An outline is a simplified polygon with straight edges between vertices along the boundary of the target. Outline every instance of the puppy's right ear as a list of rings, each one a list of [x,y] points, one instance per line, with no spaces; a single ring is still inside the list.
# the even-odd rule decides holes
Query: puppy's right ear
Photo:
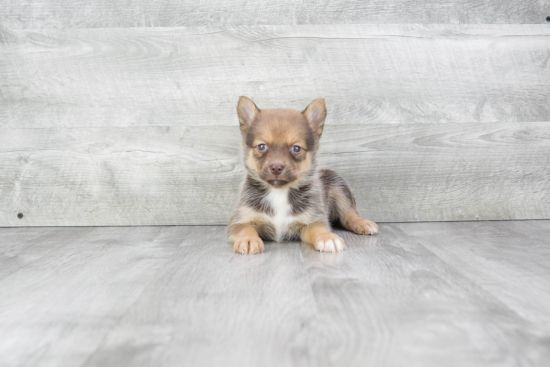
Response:
[[[243,134],[249,129],[258,117],[261,111],[257,107],[252,100],[244,96],[241,96],[238,101],[237,110],[238,115],[240,124],[240,128]]]

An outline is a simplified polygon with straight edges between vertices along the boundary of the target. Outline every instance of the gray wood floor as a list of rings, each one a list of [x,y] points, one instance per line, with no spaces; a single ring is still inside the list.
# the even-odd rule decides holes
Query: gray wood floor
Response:
[[[264,254],[252,256],[235,255],[224,241],[224,227],[84,227],[0,228],[0,366],[12,366],[305,366],[549,366],[550,358],[550,221],[510,221],[500,222],[408,223],[382,224],[380,236],[364,237],[341,231],[349,249],[339,254],[319,253],[300,243],[268,244]]]

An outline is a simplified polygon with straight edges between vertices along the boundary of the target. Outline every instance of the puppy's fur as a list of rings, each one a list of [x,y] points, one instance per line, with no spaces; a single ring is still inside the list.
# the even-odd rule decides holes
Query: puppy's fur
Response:
[[[227,240],[234,245],[235,252],[245,254],[261,253],[265,250],[263,240],[301,240],[311,244],[319,251],[335,252],[344,250],[345,246],[343,239],[330,231],[330,222],[339,222],[346,229],[358,234],[376,234],[379,228],[374,222],[364,219],[359,216],[354,197],[344,179],[331,169],[316,170],[316,155],[326,116],[325,100],[321,98],[314,100],[303,112],[287,109],[268,109],[260,110],[248,97],[240,97],[237,108],[244,151],[244,161],[247,173],[241,192],[239,203],[230,220],[227,230]]]

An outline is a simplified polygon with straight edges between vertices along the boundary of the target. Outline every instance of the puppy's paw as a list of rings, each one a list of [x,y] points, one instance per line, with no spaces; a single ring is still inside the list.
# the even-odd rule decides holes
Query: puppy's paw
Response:
[[[320,235],[316,237],[314,247],[317,250],[321,252],[342,252],[345,248],[345,243],[343,239],[337,235],[333,233],[326,233]]]
[[[236,239],[234,245],[234,249],[235,253],[246,254],[255,254],[264,252],[264,244],[261,238],[257,236],[244,236]]]
[[[353,232],[357,234],[370,235],[376,235],[378,232],[378,226],[375,222],[369,221],[369,220],[357,217],[357,218],[353,220],[350,224],[350,227]]]

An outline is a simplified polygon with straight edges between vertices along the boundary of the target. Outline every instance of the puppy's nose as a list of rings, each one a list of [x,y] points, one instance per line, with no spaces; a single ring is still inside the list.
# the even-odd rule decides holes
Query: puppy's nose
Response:
[[[284,166],[280,164],[273,164],[271,165],[270,166],[270,170],[272,174],[277,175],[281,174],[284,169]]]

